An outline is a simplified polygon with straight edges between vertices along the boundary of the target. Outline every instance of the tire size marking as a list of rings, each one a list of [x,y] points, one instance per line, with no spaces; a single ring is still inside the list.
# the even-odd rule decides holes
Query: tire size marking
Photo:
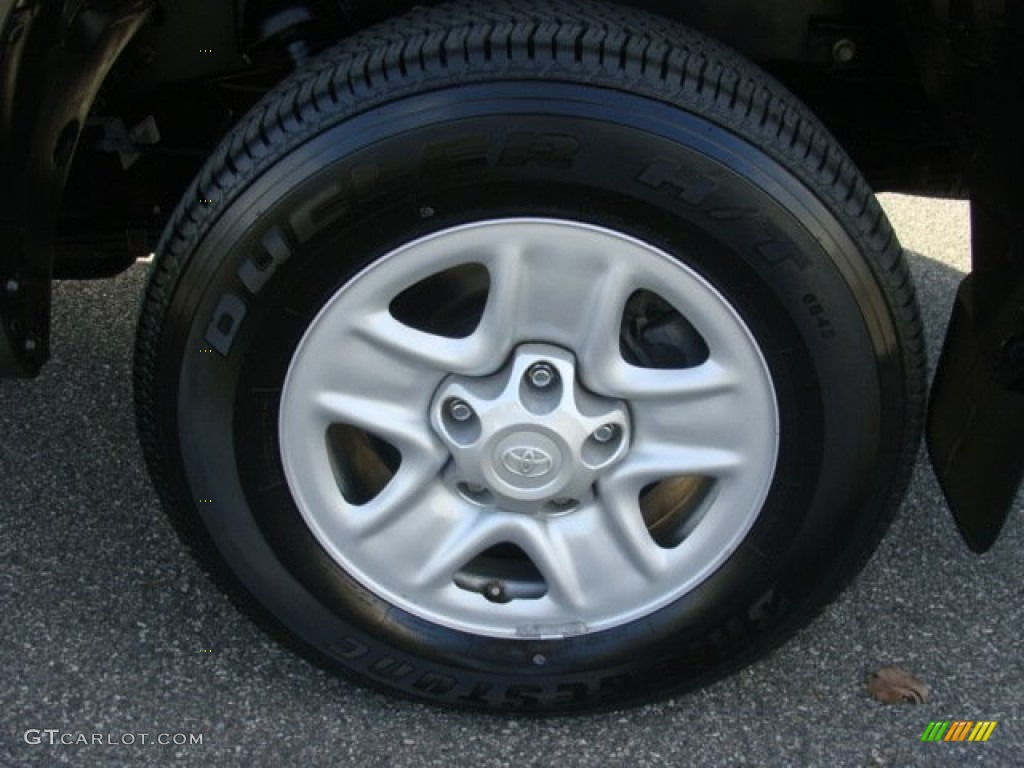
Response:
[[[812,294],[806,294],[802,300],[803,304],[810,315],[814,319],[820,334],[823,339],[831,339],[835,338],[836,334],[835,328],[827,316],[826,311],[824,307],[816,295]]]

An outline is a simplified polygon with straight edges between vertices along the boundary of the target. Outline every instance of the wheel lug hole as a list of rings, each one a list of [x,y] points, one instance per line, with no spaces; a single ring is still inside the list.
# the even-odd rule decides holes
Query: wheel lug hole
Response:
[[[553,366],[547,363],[542,362],[531,365],[527,372],[527,378],[530,384],[534,387],[541,390],[548,389],[556,383],[558,378],[557,372]]]
[[[596,471],[604,468],[621,456],[627,437],[624,427],[619,424],[610,422],[597,427],[590,435],[583,444],[580,457],[586,467]]]
[[[548,501],[546,505],[546,511],[553,514],[557,514],[570,512],[578,508],[580,504],[579,500],[569,497],[560,497]]]
[[[469,403],[457,396],[445,399],[439,410],[439,423],[435,422],[440,431],[441,435],[448,443],[463,447],[470,446],[480,439],[482,431],[481,420],[473,408]]]
[[[493,506],[495,502],[495,498],[492,492],[485,486],[481,484],[469,482],[457,482],[456,489],[461,496],[472,503],[483,506]]]
[[[470,421],[475,415],[471,406],[463,400],[456,398],[452,398],[447,403],[447,407],[448,415],[455,421],[459,423],[464,423]]]

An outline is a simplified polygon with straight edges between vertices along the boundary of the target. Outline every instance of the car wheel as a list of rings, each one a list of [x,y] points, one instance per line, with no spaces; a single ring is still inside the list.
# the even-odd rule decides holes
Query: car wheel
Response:
[[[465,707],[559,711],[623,706],[702,684],[761,655],[810,619],[866,561],[900,502],[918,442],[924,387],[920,320],[900,247],[868,187],[825,129],[784,89],[740,57],[667,20],[597,2],[509,1],[425,8],[344,41],[275,89],[230,134],[187,194],[162,240],[141,316],[136,363],[137,419],[150,470],[173,521],[225,587],[278,635],[334,670],[421,699]]]

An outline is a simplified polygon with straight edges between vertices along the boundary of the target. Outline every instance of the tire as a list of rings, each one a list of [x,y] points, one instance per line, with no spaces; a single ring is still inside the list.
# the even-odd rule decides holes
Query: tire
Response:
[[[806,623],[862,567],[899,506],[917,448],[924,395],[922,329],[903,254],[873,194],[826,130],[783,88],[738,55],[664,19],[600,3],[501,0],[425,8],[347,39],[271,92],[228,136],[184,198],[162,240],[143,306],[135,355],[139,432],[152,475],[173,522],[221,584],[271,631],[321,664],[363,682],[430,702],[470,708],[551,712],[622,707],[701,685],[755,660]]]

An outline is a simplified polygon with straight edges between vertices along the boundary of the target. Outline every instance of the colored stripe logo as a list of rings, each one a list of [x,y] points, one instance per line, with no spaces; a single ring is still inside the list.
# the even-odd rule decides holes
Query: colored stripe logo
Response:
[[[921,736],[921,742],[936,742],[940,741],[953,742],[961,742],[965,741],[980,742],[987,741],[997,725],[997,721],[931,721]]]

